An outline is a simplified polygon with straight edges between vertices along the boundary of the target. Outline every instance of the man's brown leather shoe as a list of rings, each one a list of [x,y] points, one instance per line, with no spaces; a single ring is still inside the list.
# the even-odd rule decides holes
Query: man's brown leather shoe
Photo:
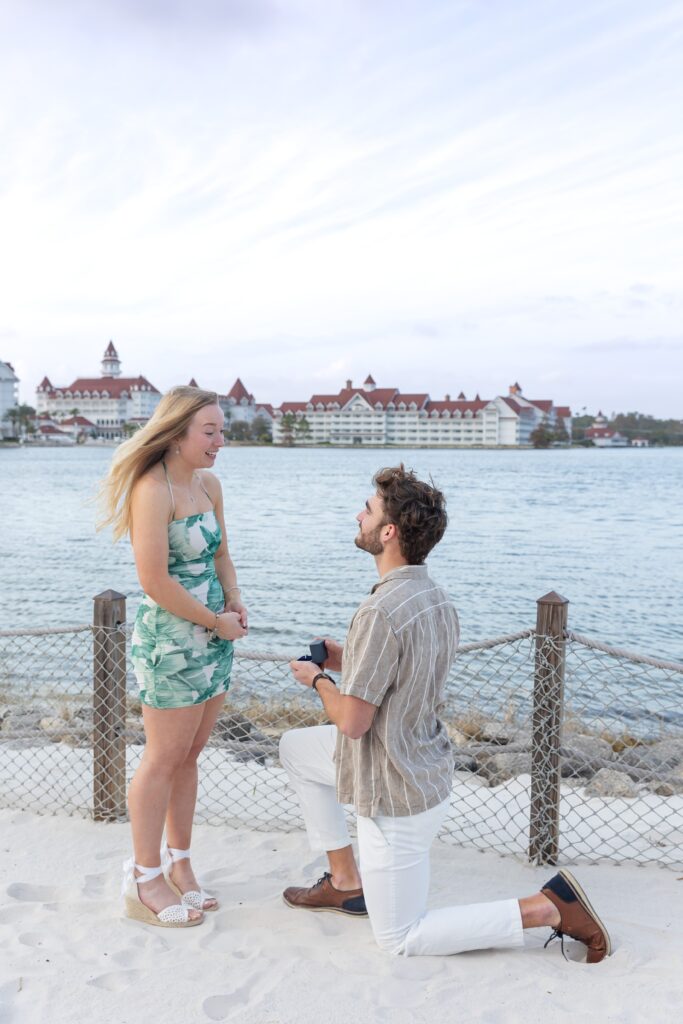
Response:
[[[348,891],[342,891],[335,888],[332,884],[330,875],[327,871],[312,887],[289,887],[283,893],[284,902],[290,907],[317,911],[327,911],[345,914],[349,916],[360,917],[368,916],[362,888]]]
[[[592,907],[586,895],[569,871],[561,870],[540,890],[556,906],[560,914],[560,923],[550,938],[568,936],[585,944],[588,949],[586,963],[598,963],[607,955],[611,955],[611,944],[609,934]]]

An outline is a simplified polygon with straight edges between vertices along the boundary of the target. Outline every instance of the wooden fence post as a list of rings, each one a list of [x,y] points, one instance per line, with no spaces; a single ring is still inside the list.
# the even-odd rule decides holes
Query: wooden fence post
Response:
[[[533,700],[531,785],[529,837],[529,858],[532,863],[556,865],[559,853],[560,813],[560,750],[566,652],[566,642],[564,637],[568,619],[568,600],[554,592],[550,592],[537,601],[536,645]]]
[[[124,820],[126,816],[126,750],[125,727],[126,705],[126,646],[124,629],[117,628],[126,625],[126,598],[113,590],[107,590],[94,598],[93,739],[93,811],[95,820],[104,821]]]

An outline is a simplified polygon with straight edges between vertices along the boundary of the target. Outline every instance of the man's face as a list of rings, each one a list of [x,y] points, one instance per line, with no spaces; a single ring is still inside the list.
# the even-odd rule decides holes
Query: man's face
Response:
[[[356,517],[359,524],[359,530],[355,538],[355,543],[357,547],[375,556],[383,554],[384,546],[380,538],[381,531],[387,525],[382,498],[378,494],[374,494],[367,499],[364,509]]]

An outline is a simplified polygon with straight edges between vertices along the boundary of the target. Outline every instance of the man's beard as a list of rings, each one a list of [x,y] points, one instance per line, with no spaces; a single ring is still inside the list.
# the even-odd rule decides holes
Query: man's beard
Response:
[[[355,543],[358,548],[367,552],[375,556],[381,555],[384,549],[383,545],[379,538],[380,534],[386,523],[384,523],[374,528],[370,533],[364,534],[360,528],[355,537]]]

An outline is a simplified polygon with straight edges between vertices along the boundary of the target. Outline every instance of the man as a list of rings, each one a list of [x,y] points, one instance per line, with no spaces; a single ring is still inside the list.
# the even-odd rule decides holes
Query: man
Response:
[[[332,725],[294,730],[282,735],[280,757],[298,794],[312,850],[326,852],[330,869],[311,888],[288,888],[283,895],[288,906],[317,911],[325,910],[369,918],[378,945],[391,953],[409,955],[451,954],[481,948],[522,946],[524,928],[550,926],[557,936],[569,935],[588,946],[587,962],[597,963],[610,952],[610,937],[570,872],[560,871],[537,893],[529,897],[426,911],[430,847],[448,811],[453,769],[449,740],[439,714],[448,673],[455,656],[459,633],[457,614],[447,594],[429,578],[424,559],[443,536],[447,522],[444,495],[401,467],[380,470],[374,478],[376,490],[357,517],[356,545],[374,556],[380,579],[353,617],[344,647],[327,639],[328,658],[322,668],[342,673],[340,689],[315,663],[293,661],[290,667],[298,682],[316,689]],[[353,804],[356,810],[360,873],[356,864],[346,828],[343,804]]]

